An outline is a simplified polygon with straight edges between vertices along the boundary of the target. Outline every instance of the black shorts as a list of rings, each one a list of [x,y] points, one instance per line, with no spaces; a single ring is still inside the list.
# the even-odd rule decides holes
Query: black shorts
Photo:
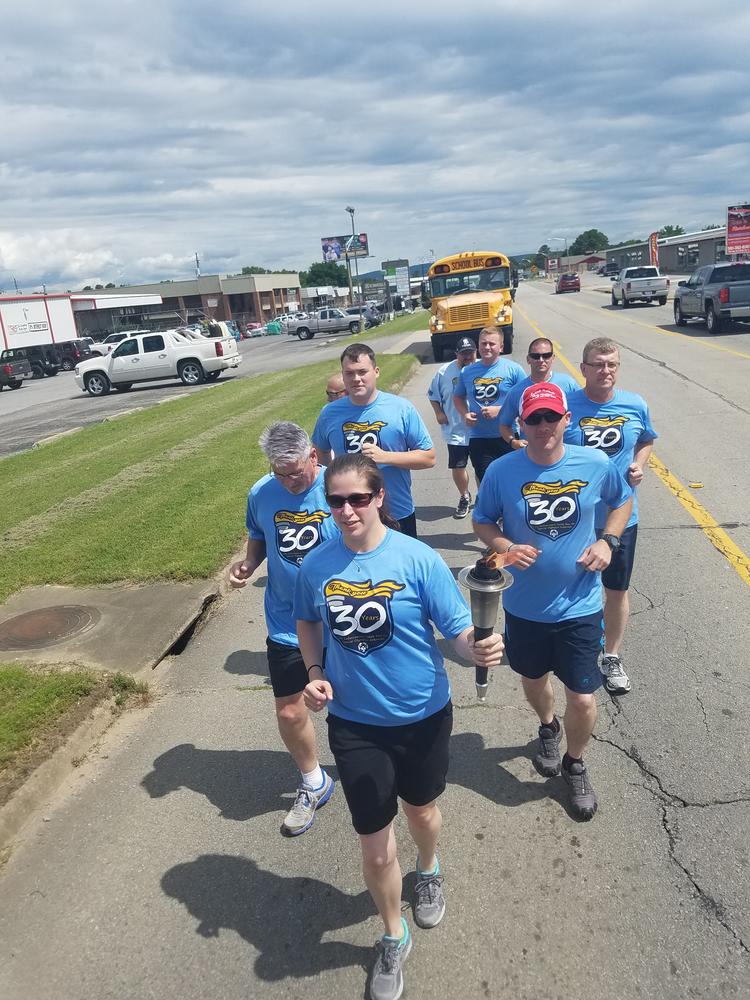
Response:
[[[449,761],[449,743],[453,720],[452,703],[448,702],[440,711],[419,722],[393,727],[368,725],[345,720],[328,713],[329,742],[356,832],[362,835],[373,834],[386,827],[398,812],[397,797],[414,806],[426,806],[444,791]]]
[[[492,461],[513,451],[512,447],[506,443],[504,439],[499,436],[488,438],[471,438],[469,442],[469,452],[472,464],[478,481],[481,481],[488,467]]]
[[[399,527],[398,529],[401,533],[417,539],[416,512],[413,512],[409,515],[398,518]]]
[[[617,591],[628,591],[634,563],[638,527],[637,523],[625,529],[620,539],[620,545],[617,551],[613,553],[610,564],[602,573],[602,584],[607,589]]]
[[[266,642],[269,671],[274,696],[278,698],[290,696],[301,693],[308,682],[307,671],[299,648],[279,643],[267,636]]]
[[[469,457],[469,445],[459,445],[447,444],[448,456],[448,469],[459,469],[466,468]]]
[[[602,612],[554,623],[542,623],[521,618],[505,611],[505,647],[511,670],[529,679],[539,679],[551,671],[570,691],[583,694],[595,692],[603,684],[598,662],[603,640],[603,623]]]

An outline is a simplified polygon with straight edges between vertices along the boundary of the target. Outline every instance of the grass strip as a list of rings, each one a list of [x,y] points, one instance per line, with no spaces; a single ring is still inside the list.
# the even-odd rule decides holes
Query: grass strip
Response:
[[[26,455],[13,494],[15,525],[7,530],[0,570],[0,602],[23,587],[48,583],[82,586],[121,582],[147,582],[159,579],[185,580],[212,576],[236,549],[243,534],[246,490],[268,467],[257,443],[261,430],[276,419],[293,419],[310,431],[320,411],[323,387],[331,362],[322,363],[272,376],[245,379],[95,427]],[[417,361],[406,355],[382,355],[380,385],[385,390],[402,385]],[[49,488],[43,502],[39,495],[46,477],[53,482],[60,457],[79,470],[73,482],[66,478],[67,490]],[[148,440],[141,449],[133,444],[132,438]],[[14,467],[12,462],[2,462],[3,474]]]

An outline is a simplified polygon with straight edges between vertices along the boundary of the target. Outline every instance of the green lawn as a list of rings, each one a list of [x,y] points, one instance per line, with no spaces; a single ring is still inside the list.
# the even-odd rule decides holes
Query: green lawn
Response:
[[[25,586],[46,584],[85,585],[210,577],[226,563],[243,538],[246,493],[249,487],[268,467],[257,443],[261,430],[276,419],[292,419],[311,431],[324,399],[324,385],[332,362],[324,363],[232,382],[107,423],[95,425],[40,449],[0,460],[0,602]],[[379,356],[381,389],[398,389],[418,362],[410,355]]]

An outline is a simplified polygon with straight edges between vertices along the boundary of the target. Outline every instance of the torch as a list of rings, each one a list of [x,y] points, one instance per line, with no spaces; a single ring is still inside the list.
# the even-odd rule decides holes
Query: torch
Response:
[[[489,549],[474,565],[466,567],[459,572],[458,581],[470,591],[471,614],[475,640],[486,638],[493,633],[497,619],[501,592],[512,585],[513,577],[500,566],[512,560]],[[478,702],[485,703],[488,685],[488,668],[475,665],[475,683]]]

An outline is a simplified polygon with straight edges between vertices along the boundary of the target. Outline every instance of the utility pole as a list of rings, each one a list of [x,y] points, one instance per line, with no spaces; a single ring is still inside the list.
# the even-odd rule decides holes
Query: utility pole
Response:
[[[359,328],[361,333],[363,328],[362,319],[362,292],[359,280],[358,265],[358,259],[356,253],[354,254],[355,270],[357,279],[359,315]],[[350,214],[352,231],[352,241],[350,245],[351,249],[354,250],[354,242],[356,238],[355,224],[354,217],[355,211],[354,207],[347,206],[346,211]],[[351,281],[351,269],[350,271],[350,283]]]
[[[196,279],[201,277],[200,267],[200,263],[198,253],[196,250],[195,255],[196,275]]]

